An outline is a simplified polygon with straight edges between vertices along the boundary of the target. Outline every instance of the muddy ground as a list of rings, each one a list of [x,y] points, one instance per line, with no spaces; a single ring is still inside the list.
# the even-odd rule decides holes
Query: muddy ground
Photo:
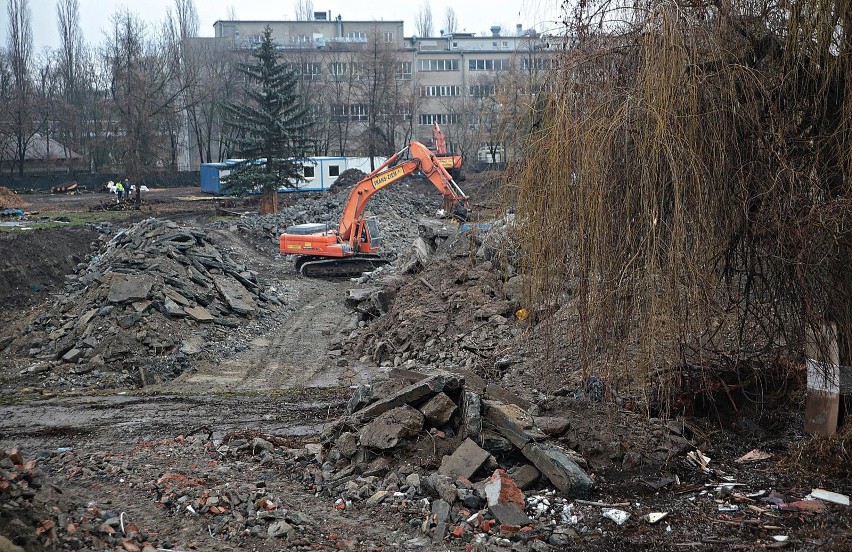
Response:
[[[170,189],[149,193],[143,212],[123,211],[109,217],[109,225],[87,225],[0,233],[0,343],[25,331],[27,324],[62,293],[65,277],[121,228],[150,216],[204,229],[218,248],[258,273],[260,280],[283,294],[284,305],[229,331],[211,354],[200,357],[173,379],[117,388],[78,385],[56,386],[28,357],[0,352],[0,450],[19,449],[23,461],[34,460],[24,491],[17,499],[4,493],[0,532],[27,550],[55,549],[132,550],[147,541],[155,549],[189,550],[376,549],[465,550],[471,538],[424,541],[410,512],[359,503],[341,509],[300,476],[307,463],[292,451],[319,440],[319,434],[341,415],[354,385],[386,378],[393,362],[381,362],[357,347],[359,318],[344,305],[353,282],[297,278],[289,260],[279,257],[270,241],[236,230],[238,218],[220,216],[223,203],[190,199],[201,195],[194,189]],[[847,507],[830,505],[819,511],[777,508],[777,503],[793,503],[818,487],[849,494],[852,483],[834,474],[795,470],[788,461],[802,436],[799,404],[757,412],[746,408],[736,421],[698,418],[670,422],[649,418],[640,408],[557,394],[559,381],[543,382],[534,375],[541,364],[528,344],[535,329],[511,318],[494,331],[518,338],[479,355],[469,367],[484,376],[501,377],[500,383],[536,405],[538,413],[570,419],[570,428],[560,441],[583,454],[598,487],[590,503],[575,503],[571,521],[553,519],[570,527],[571,539],[567,545],[491,540],[488,549],[678,550],[683,549],[721,550],[784,547],[797,550],[852,550],[852,528]],[[232,492],[250,497],[230,503],[276,503],[296,529],[284,539],[257,531],[245,512],[228,517],[199,511]],[[37,194],[27,197],[28,209],[48,218],[76,212],[111,209],[112,196],[94,193],[75,196]],[[437,285],[443,292],[428,300],[451,302],[458,279],[447,267],[424,276],[401,276],[403,284],[423,287],[420,293],[398,295],[416,303]],[[495,357],[513,352],[527,357],[529,365],[508,375],[494,369]],[[631,513],[622,526],[602,516],[601,502]],[[711,470],[696,469],[685,457],[697,448],[711,459]],[[757,447],[771,456],[753,463],[736,463],[735,459]],[[258,435],[276,447],[264,455],[248,446]],[[641,517],[651,512],[667,512],[666,520],[652,525]],[[394,325],[429,306],[410,304]],[[251,204],[229,203],[223,207],[232,213],[252,209]],[[411,339],[425,352],[428,335]],[[483,289],[489,285],[480,278],[472,286]],[[171,495],[192,498],[175,504]],[[387,334],[395,330],[370,321]],[[489,189],[482,181],[470,186]]]

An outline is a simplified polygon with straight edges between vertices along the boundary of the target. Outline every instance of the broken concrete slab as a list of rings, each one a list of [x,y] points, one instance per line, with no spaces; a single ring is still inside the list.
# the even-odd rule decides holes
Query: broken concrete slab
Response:
[[[374,403],[355,413],[355,418],[360,421],[367,421],[395,408],[408,404],[415,405],[446,389],[451,390],[457,389],[465,383],[463,378],[453,374],[437,374],[426,379],[408,386],[399,391],[392,396]]]
[[[181,317],[187,315],[183,308],[170,298],[166,297],[163,304],[166,314],[173,317]]]
[[[346,413],[351,414],[359,410],[368,404],[372,400],[373,394],[373,389],[372,385],[362,384],[356,387],[354,392],[347,404]]]
[[[490,400],[483,400],[485,420],[492,424],[496,430],[511,442],[517,449],[523,449],[533,438],[527,430],[531,430],[534,426],[534,421],[531,415],[517,405],[507,404]]]
[[[153,278],[147,275],[137,274],[139,275],[117,273],[112,275],[110,283],[110,287],[107,299],[110,303],[122,303],[143,300],[147,298],[153,285]]]
[[[585,471],[575,461],[571,459],[566,451],[557,445],[549,443],[542,443],[530,442],[521,449],[523,453],[558,490],[568,497],[575,498],[588,498],[595,484]]]
[[[525,464],[509,471],[509,473],[520,489],[525,491],[535,487],[541,475],[540,471],[530,464]]]
[[[533,404],[508,390],[494,383],[486,383],[485,394],[486,399],[498,401],[507,404],[513,404],[525,410],[529,410]]]
[[[536,416],[534,419],[535,426],[548,436],[554,437],[558,437],[565,433],[570,426],[570,422],[567,418],[547,416]]]
[[[398,446],[403,439],[415,436],[424,428],[424,417],[420,411],[408,405],[404,405],[393,409],[382,414],[360,429],[359,436],[360,445],[365,447],[384,450]]]
[[[452,476],[461,476],[469,480],[477,470],[488,460],[490,453],[479,447],[475,442],[468,438],[464,440],[452,455],[445,456],[441,465],[438,470],[438,474]]]
[[[193,320],[204,323],[205,322],[212,322],[214,318],[210,312],[205,308],[201,306],[196,306],[192,307],[188,307],[184,309],[185,313]]]
[[[199,336],[193,336],[181,342],[180,352],[186,355],[193,356],[202,352],[204,348],[205,340]]]
[[[469,391],[465,391],[462,395],[462,406],[460,431],[461,435],[472,439],[478,442],[482,428],[481,408],[482,409],[480,394]]]
[[[444,393],[442,392],[437,394],[422,405],[419,409],[430,423],[435,427],[440,427],[448,423],[452,416],[457,411],[457,405]]]
[[[72,348],[65,353],[62,357],[62,360],[66,362],[73,363],[82,357],[82,351],[77,348]]]
[[[523,509],[516,504],[512,503],[502,504],[499,503],[488,507],[490,512],[497,521],[502,525],[520,526],[521,527],[533,522],[526,514]]]
[[[216,288],[222,296],[229,308],[236,313],[242,315],[249,315],[254,313],[257,309],[256,305],[252,296],[241,284],[232,277],[224,276],[215,276],[214,283]]]

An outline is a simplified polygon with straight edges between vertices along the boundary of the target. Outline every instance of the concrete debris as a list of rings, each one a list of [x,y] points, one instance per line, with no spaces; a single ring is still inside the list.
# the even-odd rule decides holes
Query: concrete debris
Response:
[[[370,422],[361,429],[359,436],[359,443],[364,447],[384,450],[398,446],[403,439],[418,435],[424,426],[424,418],[421,412],[407,405],[404,405],[383,413]]]
[[[470,479],[479,468],[483,466],[488,459],[490,454],[477,445],[474,441],[468,438],[464,440],[458,448],[449,456],[445,456],[437,473],[444,475],[459,476]]]
[[[443,392],[437,394],[422,405],[419,409],[430,423],[435,427],[440,427],[448,423],[457,409],[455,403]]]
[[[547,541],[554,531],[550,525],[546,534],[537,537],[532,515],[542,517],[542,505],[588,495],[594,485],[568,449],[546,442],[547,436],[536,427],[534,417],[516,405],[480,398],[480,394],[467,389],[465,376],[443,371],[428,375],[406,370],[395,370],[388,381],[355,388],[345,415],[323,433],[325,456],[333,463],[309,463],[305,468],[305,481],[311,481],[314,489],[326,489],[346,507],[347,501],[362,502],[365,506],[412,514],[411,524],[434,542],[468,536],[493,534],[509,543],[520,534],[525,542]],[[548,497],[529,506],[525,493],[551,484],[557,490],[547,490]],[[501,441],[506,450],[495,457],[489,447],[492,441]],[[558,534],[553,540],[560,543],[564,538]]]
[[[76,274],[67,277],[66,290],[8,346],[23,356],[55,363],[50,366],[51,378],[61,379],[69,364],[76,375],[75,385],[82,387],[89,385],[120,387],[144,385],[156,381],[166,381],[180,374],[187,367],[187,357],[203,354],[209,345],[223,330],[238,327],[241,320],[275,310],[282,302],[272,293],[266,293],[256,273],[222,254],[204,231],[179,225],[167,220],[147,219],[118,232],[83,263],[78,264]]]
[[[369,420],[390,410],[407,404],[416,405],[446,389],[450,391],[458,389],[465,381],[462,377],[451,374],[438,374],[406,387],[391,397],[375,402],[363,409],[355,412],[355,418],[364,421]]]

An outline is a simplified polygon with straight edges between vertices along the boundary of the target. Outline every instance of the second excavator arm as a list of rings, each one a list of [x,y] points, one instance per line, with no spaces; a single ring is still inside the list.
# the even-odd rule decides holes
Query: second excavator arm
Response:
[[[418,171],[428,178],[444,197],[444,210],[451,214],[458,203],[467,201],[467,197],[440,163],[434,154],[424,145],[415,141],[389,158],[386,162],[359,182],[350,193],[342,213],[338,231],[339,240],[355,245],[359,237],[355,233],[358,221],[362,218],[367,202],[377,192],[386,186],[408,175]],[[411,157],[404,161],[398,162],[407,149]]]

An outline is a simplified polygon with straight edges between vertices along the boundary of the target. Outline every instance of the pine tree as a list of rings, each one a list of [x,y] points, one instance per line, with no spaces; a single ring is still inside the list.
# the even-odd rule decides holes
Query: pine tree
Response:
[[[251,54],[255,62],[240,65],[238,70],[246,76],[250,85],[246,103],[229,102],[225,107],[232,155],[243,159],[223,181],[226,192],[241,195],[259,189],[262,193],[260,214],[277,211],[277,189],[282,186],[293,187],[293,183],[303,179],[301,166],[311,145],[307,132],[306,110],[296,92],[296,76],[287,66],[279,62],[276,56],[271,27],[266,26],[260,46]]]

